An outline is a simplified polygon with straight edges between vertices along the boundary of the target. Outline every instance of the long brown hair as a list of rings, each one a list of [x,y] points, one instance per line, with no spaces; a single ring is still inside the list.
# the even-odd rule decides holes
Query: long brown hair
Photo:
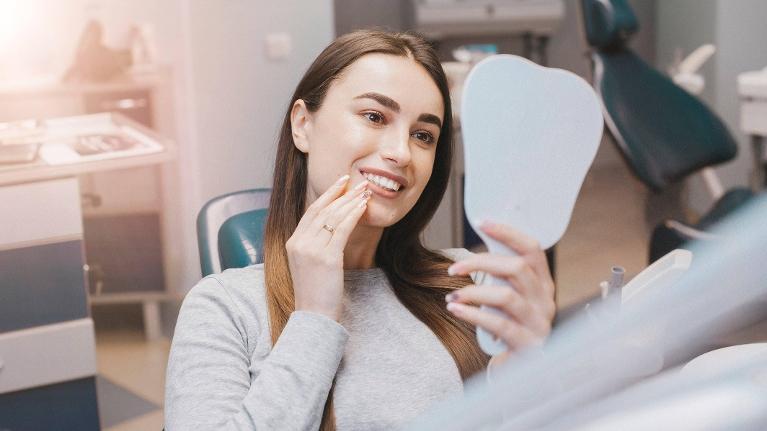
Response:
[[[350,64],[366,54],[380,53],[411,58],[427,70],[438,87],[443,99],[445,109],[431,177],[414,207],[397,223],[385,229],[376,251],[375,262],[385,273],[397,297],[407,309],[433,331],[453,357],[464,380],[487,365],[488,357],[477,346],[473,327],[453,317],[445,308],[444,297],[447,292],[471,283],[469,277],[450,277],[445,270],[452,262],[445,257],[422,246],[420,235],[434,214],[446,190],[453,156],[452,115],[446,76],[433,49],[423,38],[411,33],[392,33],[370,30],[364,30],[347,34],[335,40],[316,58],[299,83],[289,103],[279,136],[271,200],[266,224],[264,249],[266,290],[272,341],[276,342],[294,308],[294,295],[285,244],[292,235],[304,212],[307,181],[307,156],[296,148],[292,136],[290,118],[291,108],[296,100],[303,99],[308,109],[313,112],[319,109],[330,86]],[[322,418],[321,430],[335,430],[331,388]]]

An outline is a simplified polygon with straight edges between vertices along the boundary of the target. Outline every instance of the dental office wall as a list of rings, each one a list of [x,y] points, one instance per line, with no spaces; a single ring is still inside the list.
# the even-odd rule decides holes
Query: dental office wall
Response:
[[[160,64],[175,64],[179,58],[175,40],[181,26],[177,16],[179,0],[157,2],[149,0],[121,1],[107,0],[63,0],[59,1],[41,0],[0,0],[0,81],[38,80],[43,78],[58,79],[71,62],[82,30],[89,19],[97,19],[104,24],[104,40],[107,46],[126,46],[129,27],[134,23],[148,23],[153,26]]]
[[[293,89],[313,58],[330,42],[333,36],[332,3],[328,0],[283,0],[276,2],[265,0],[229,0],[225,2],[202,0],[180,0],[184,20],[181,37],[185,61],[182,71],[181,101],[177,104],[181,116],[179,129],[186,132],[179,137],[182,149],[178,193],[182,195],[178,212],[181,229],[177,243],[181,254],[175,284],[177,293],[184,294],[199,280],[200,272],[196,241],[195,222],[197,212],[206,201],[220,194],[249,188],[270,187],[277,130]],[[267,59],[266,37],[274,33],[284,33],[291,39],[291,50],[284,59]]]
[[[767,4],[764,0],[675,0],[658,2],[657,15],[657,67],[664,71],[673,60],[675,50],[681,48],[685,55],[704,43],[714,43],[718,50],[701,71],[706,80],[706,88],[702,97],[726,123],[738,142],[739,150],[737,159],[716,169],[725,187],[747,185],[752,161],[749,139],[744,135],[739,126],[740,104],[736,83],[737,75],[743,72],[761,69],[767,66],[767,51],[764,47],[767,35]],[[688,204],[692,210],[702,214],[713,203],[700,179],[696,176],[689,181],[689,191]]]

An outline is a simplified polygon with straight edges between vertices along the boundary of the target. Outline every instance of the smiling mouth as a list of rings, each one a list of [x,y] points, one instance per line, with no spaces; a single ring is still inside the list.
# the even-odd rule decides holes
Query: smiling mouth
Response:
[[[386,191],[390,192],[395,193],[399,191],[403,188],[401,184],[395,181],[385,177],[365,172],[360,173],[372,184]]]

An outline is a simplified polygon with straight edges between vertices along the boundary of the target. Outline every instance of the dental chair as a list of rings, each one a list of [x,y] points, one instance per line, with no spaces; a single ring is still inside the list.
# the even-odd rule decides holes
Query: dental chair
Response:
[[[737,151],[737,144],[723,122],[705,104],[639,58],[627,45],[631,37],[638,29],[638,22],[627,0],[580,0],[587,41],[592,50],[593,85],[602,102],[606,124],[622,156],[636,177],[653,192],[661,192],[697,172],[701,173],[714,202],[713,207],[694,224],[673,220],[666,220],[655,227],[650,243],[649,262],[654,261],[692,239],[714,239],[705,231],[751,199],[753,194],[749,188],[736,188],[725,191],[711,166],[733,160]]]
[[[266,188],[239,191],[213,198],[203,206],[198,215],[197,222],[198,245],[202,272],[203,276],[221,272],[229,268],[239,268],[263,262],[263,230],[265,225],[271,190]]]

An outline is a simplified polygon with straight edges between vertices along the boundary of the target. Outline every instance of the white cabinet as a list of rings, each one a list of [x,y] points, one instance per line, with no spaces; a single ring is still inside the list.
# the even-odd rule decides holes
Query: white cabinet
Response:
[[[4,205],[0,215],[0,278],[0,425],[0,429],[49,429],[56,426],[51,418],[75,417],[75,423],[69,424],[77,429],[98,429],[98,419],[95,386],[96,364],[93,324],[89,316],[83,271],[84,256],[78,185],[76,178],[69,177],[0,186],[0,201]],[[57,415],[20,415],[16,409],[24,405],[34,405],[38,411],[56,411]]]
[[[167,220],[174,220],[165,210],[163,178],[175,177],[164,164],[175,154],[175,146],[170,141],[163,157],[139,157],[130,162],[112,160],[99,162],[94,167],[66,174],[76,175],[79,182],[79,200],[82,204],[84,242],[90,291],[89,302],[95,304],[122,302],[142,303],[144,307],[146,333],[150,339],[160,335],[159,303],[172,298],[167,292],[165,263],[168,259],[164,240],[167,236],[165,226]],[[155,75],[144,77],[139,80],[126,78],[103,84],[51,85],[34,88],[16,88],[6,85],[0,87],[0,122],[34,118],[38,119],[85,114],[100,110],[112,110],[172,135],[173,130],[169,75],[161,70]],[[19,181],[23,181],[23,168],[19,173]],[[7,168],[0,165],[0,171]]]

